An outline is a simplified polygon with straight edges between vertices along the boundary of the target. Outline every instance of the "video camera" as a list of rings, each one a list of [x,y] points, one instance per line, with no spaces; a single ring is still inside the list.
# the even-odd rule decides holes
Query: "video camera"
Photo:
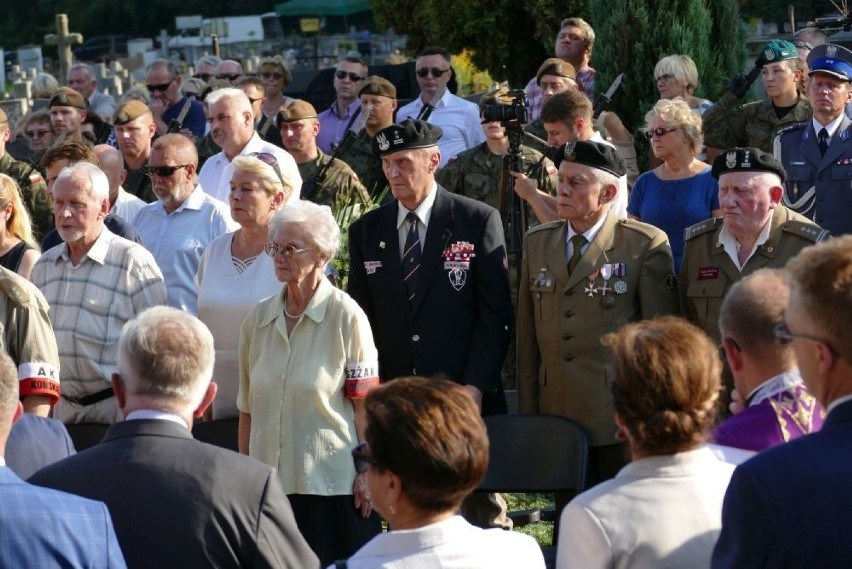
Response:
[[[481,105],[480,112],[483,122],[492,122],[499,121],[505,126],[520,126],[527,123],[528,114],[526,97],[523,89],[509,91],[503,97],[511,100],[510,104],[491,104]]]

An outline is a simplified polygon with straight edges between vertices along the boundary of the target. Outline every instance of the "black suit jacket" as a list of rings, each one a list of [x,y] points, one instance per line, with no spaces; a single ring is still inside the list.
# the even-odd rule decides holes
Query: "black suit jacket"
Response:
[[[30,482],[105,502],[111,514],[120,545],[129,567],[222,568],[227,567],[290,568],[319,567],[319,562],[298,531],[290,506],[272,469],[251,458],[194,440],[187,429],[173,422],[161,420],[133,420],[114,424],[101,443],[83,452],[45,468],[30,478]]]
[[[483,391],[483,414],[505,412],[505,398],[502,390],[500,373],[508,346],[512,315],[503,231],[498,211],[484,204],[446,191],[439,185],[426,234],[415,301],[409,304],[402,275],[397,224],[398,202],[395,200],[365,215],[350,227],[350,262],[349,293],[362,307],[369,318],[379,355],[380,375],[383,381],[409,375],[431,376],[440,374],[460,383],[473,385]],[[446,253],[452,246],[464,242],[471,244],[473,253],[468,269],[454,269]]]
[[[731,479],[724,501],[722,516],[722,529],[712,557],[712,568],[847,568],[852,566],[852,541],[849,536],[849,513],[852,509],[852,433],[852,402],[844,402],[829,413],[820,431],[764,451],[737,467]]]

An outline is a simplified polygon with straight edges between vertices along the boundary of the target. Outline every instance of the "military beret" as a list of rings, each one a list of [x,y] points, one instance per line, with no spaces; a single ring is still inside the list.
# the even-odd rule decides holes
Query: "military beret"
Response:
[[[720,153],[713,162],[712,175],[718,179],[724,173],[744,171],[769,172],[776,173],[783,183],[786,178],[786,173],[782,165],[772,154],[753,147],[736,147]]]
[[[5,112],[1,107],[0,109],[0,124],[6,123],[8,122],[8,118],[6,113]]]
[[[824,44],[816,47],[810,52],[807,58],[808,67],[810,68],[809,75],[819,72],[828,74],[845,81],[852,81],[852,51],[844,47],[833,44]]]
[[[292,122],[304,119],[315,118],[319,117],[314,107],[305,100],[295,99],[286,103],[280,107],[276,115],[276,126],[280,127],[281,123],[285,123]]]
[[[764,47],[755,62],[757,67],[762,67],[769,63],[774,63],[780,61],[795,59],[798,57],[798,52],[795,46],[787,40],[775,39],[768,42]]]
[[[538,70],[536,77],[536,84],[540,84],[541,78],[544,75],[550,75],[564,77],[576,80],[576,75],[575,68],[570,63],[558,58],[547,58]]]
[[[608,172],[618,177],[623,177],[626,173],[625,164],[615,148],[609,144],[590,141],[568,142],[559,148],[552,159],[557,167],[565,160],[581,164]]]
[[[359,97],[364,94],[382,96],[393,99],[396,99],[397,93],[395,86],[388,80],[379,76],[374,75],[367,78],[358,93]]]
[[[84,110],[86,109],[86,102],[82,95],[68,87],[60,87],[50,100],[49,107],[60,106],[65,106],[78,108]]]
[[[373,150],[376,155],[381,156],[399,151],[436,146],[443,133],[441,128],[424,121],[409,118],[400,123],[393,124],[379,131],[373,141]]]
[[[123,125],[132,121],[146,113],[150,112],[149,107],[143,102],[136,100],[129,100],[119,106],[113,116],[113,125]]]

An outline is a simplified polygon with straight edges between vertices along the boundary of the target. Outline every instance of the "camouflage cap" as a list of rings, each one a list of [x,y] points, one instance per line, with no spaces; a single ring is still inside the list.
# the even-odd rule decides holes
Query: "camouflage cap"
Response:
[[[399,151],[436,146],[443,133],[441,128],[424,121],[409,118],[400,123],[393,124],[379,131],[373,141],[373,151],[378,156],[382,156]]]
[[[76,91],[68,87],[60,87],[50,100],[49,107],[62,106],[72,107],[84,110],[86,109],[86,102],[83,96]]]
[[[358,93],[359,97],[364,94],[382,96],[396,100],[397,92],[395,87],[391,82],[384,78],[379,76],[374,75],[367,78]]]
[[[280,127],[281,123],[292,122],[304,119],[317,118],[317,113],[315,109],[309,102],[299,99],[295,99],[286,103],[280,107],[276,115],[276,126]]]
[[[747,171],[770,172],[777,174],[783,183],[786,179],[786,172],[781,163],[772,154],[753,147],[735,147],[720,153],[714,160],[711,173],[717,180],[723,174],[731,172]]]
[[[540,67],[536,75],[536,81],[537,85],[540,84],[541,77],[545,75],[550,75],[569,78],[576,81],[576,75],[575,68],[570,63],[558,58],[547,58]]]
[[[795,46],[787,40],[775,39],[768,42],[764,47],[755,62],[756,67],[762,67],[769,63],[774,63],[780,61],[795,59],[798,57],[798,52]]]
[[[137,100],[128,100],[119,107],[117,109],[113,117],[113,125],[124,125],[147,113],[151,112],[148,106],[142,102]]]

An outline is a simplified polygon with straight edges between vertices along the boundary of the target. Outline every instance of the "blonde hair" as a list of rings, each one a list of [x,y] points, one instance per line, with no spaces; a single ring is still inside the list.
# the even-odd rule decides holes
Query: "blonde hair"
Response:
[[[666,74],[671,75],[683,86],[689,95],[693,94],[698,84],[698,73],[697,68],[694,62],[689,56],[680,54],[665,56],[656,65],[654,71],[654,79]]]
[[[0,208],[5,208],[8,204],[12,204],[12,212],[10,217],[6,224],[6,230],[8,234],[22,241],[37,251],[41,250],[34,238],[32,230],[32,224],[29,213],[24,206],[20,196],[20,189],[14,179],[5,174],[0,174]]]
[[[289,175],[282,172],[281,178],[273,167],[255,156],[241,155],[234,158],[231,162],[234,174],[245,174],[255,177],[257,181],[269,196],[274,196],[278,194],[283,194],[285,203],[292,193],[293,185]]]
[[[655,116],[660,118],[671,128],[677,128],[681,130],[690,144],[693,154],[697,154],[702,150],[704,140],[702,128],[702,118],[690,108],[687,102],[679,97],[672,99],[661,99],[655,105],[645,116],[647,130],[651,121]]]

